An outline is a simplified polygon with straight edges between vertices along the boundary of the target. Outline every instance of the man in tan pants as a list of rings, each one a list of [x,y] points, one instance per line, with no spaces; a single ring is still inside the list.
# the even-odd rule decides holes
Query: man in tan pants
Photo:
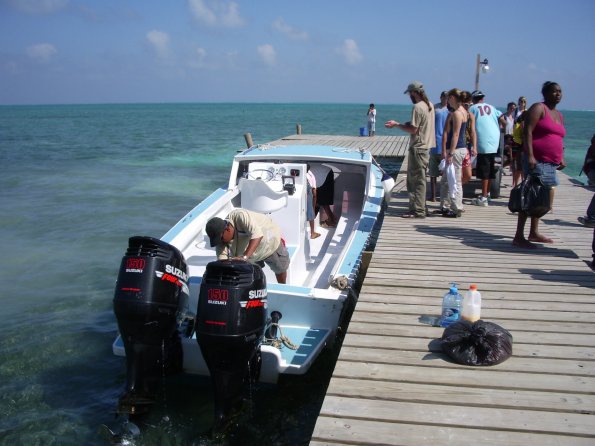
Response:
[[[384,127],[391,128],[396,127],[410,134],[410,141],[407,166],[407,190],[409,194],[409,212],[401,216],[405,218],[426,218],[426,172],[429,160],[429,149],[436,146],[435,135],[435,114],[434,109],[427,97],[422,82],[416,81],[409,84],[405,93],[409,95],[413,105],[411,122],[402,123],[392,120],[386,122]]]

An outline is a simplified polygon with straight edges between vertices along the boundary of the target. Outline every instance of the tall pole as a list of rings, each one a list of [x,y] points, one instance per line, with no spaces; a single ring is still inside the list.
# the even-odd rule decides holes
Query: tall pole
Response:
[[[479,86],[480,66],[480,55],[478,52],[476,62],[475,82],[475,90],[479,90]]]

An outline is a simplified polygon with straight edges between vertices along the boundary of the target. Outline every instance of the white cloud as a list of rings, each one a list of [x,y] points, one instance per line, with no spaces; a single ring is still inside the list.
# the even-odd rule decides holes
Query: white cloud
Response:
[[[166,58],[170,55],[169,44],[170,39],[168,34],[165,32],[156,30],[152,30],[146,34],[146,38],[156,53],[159,58]]]
[[[308,40],[309,36],[307,32],[298,30],[292,27],[285,22],[283,18],[279,17],[274,21],[272,25],[273,29],[287,35],[290,38],[296,40]]]
[[[26,13],[33,14],[49,14],[54,12],[63,8],[68,4],[68,0],[9,0],[9,4],[13,6],[14,8]]]
[[[338,53],[342,55],[345,59],[346,63],[352,65],[360,63],[364,59],[355,40],[351,39],[346,39],[341,47],[337,49]]]
[[[206,55],[207,57],[207,52],[204,48],[200,47],[196,47],[192,58],[190,62],[190,66],[194,68],[202,68],[206,66],[205,61]]]
[[[266,65],[272,66],[276,64],[276,52],[273,46],[269,44],[264,44],[257,47],[257,50],[261,58]]]
[[[229,28],[233,28],[243,26],[245,21],[241,16],[239,12],[239,7],[237,3],[228,1],[211,1],[207,3],[205,0],[188,0],[189,7],[196,20],[208,26],[221,26]]]
[[[45,63],[49,62],[54,55],[57,54],[57,50],[53,44],[47,43],[41,43],[35,45],[29,46],[26,50],[27,55],[31,58],[40,63]]]
[[[203,48],[199,47],[197,48],[196,49],[196,54],[200,60],[202,60],[206,57],[207,53],[205,49]]]

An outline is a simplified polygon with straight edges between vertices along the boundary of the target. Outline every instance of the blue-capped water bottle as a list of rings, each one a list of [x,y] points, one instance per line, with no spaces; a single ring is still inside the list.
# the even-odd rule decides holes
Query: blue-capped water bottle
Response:
[[[443,296],[442,307],[442,312],[440,322],[441,327],[446,327],[460,320],[461,310],[463,298],[461,294],[458,291],[456,284],[453,282],[448,292]]]

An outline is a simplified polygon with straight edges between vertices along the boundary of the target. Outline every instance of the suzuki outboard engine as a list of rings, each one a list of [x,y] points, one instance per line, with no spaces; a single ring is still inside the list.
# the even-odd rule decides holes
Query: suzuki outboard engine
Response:
[[[213,430],[217,431],[224,426],[227,418],[249,380],[256,380],[260,369],[260,349],[266,321],[267,293],[265,276],[260,266],[242,261],[225,260],[212,262],[207,265],[201,284],[197,313],[197,340],[209,370],[215,393],[215,418]]]
[[[181,252],[176,248],[158,239],[147,237],[136,236],[129,239],[129,245],[120,267],[113,303],[120,334],[123,340],[126,354],[127,373],[126,388],[118,403],[118,412],[132,414],[147,413],[154,402],[156,393],[163,377],[182,370],[182,348],[177,327],[179,313],[186,308],[188,299],[188,275],[186,262]]]

